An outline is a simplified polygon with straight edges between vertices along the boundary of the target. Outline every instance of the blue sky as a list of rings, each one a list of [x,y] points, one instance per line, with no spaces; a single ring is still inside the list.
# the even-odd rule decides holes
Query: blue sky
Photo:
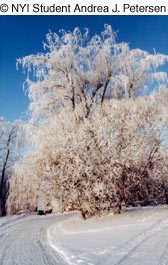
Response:
[[[154,47],[157,52],[168,54],[168,16],[0,16],[0,115],[11,121],[15,119],[19,119],[26,112],[28,105],[28,101],[27,97],[23,91],[23,83],[26,77],[21,70],[17,71],[16,68],[16,59],[30,54],[34,54],[42,51],[42,42],[45,41],[45,36],[49,29],[53,31],[57,31],[62,28],[69,30],[73,30],[77,25],[82,31],[85,27],[89,28],[90,35],[101,32],[105,23],[112,25],[114,31],[118,31],[118,36],[117,41],[124,41],[130,43],[130,48],[140,48],[148,51],[152,53]]]

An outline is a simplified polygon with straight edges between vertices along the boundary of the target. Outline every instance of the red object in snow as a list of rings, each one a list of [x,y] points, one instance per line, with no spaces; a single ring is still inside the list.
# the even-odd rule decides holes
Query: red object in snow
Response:
[[[52,213],[52,209],[48,210],[47,210],[43,213],[46,215],[47,214],[51,214]]]

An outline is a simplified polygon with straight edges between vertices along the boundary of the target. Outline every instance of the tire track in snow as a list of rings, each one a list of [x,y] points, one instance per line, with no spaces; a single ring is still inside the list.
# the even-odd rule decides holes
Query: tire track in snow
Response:
[[[161,265],[161,258],[163,254],[161,253],[165,252],[165,248],[168,241],[167,234],[167,226],[162,229],[157,231],[150,236],[149,236],[133,249],[133,251],[118,264],[123,265],[128,265],[132,264],[141,265],[143,264],[148,265]],[[166,263],[165,261],[164,265],[168,265],[168,261],[167,257],[165,257]]]
[[[168,226],[168,218],[164,218],[166,219],[161,219],[159,220],[149,228],[143,231],[132,238],[122,245],[117,249],[111,252],[109,256],[109,259],[106,259],[106,264],[113,265],[122,265],[126,264],[126,260],[130,258],[131,254],[133,254],[136,249],[147,240],[152,237],[152,236]],[[163,259],[162,257],[163,262],[164,262],[165,258],[167,262],[166,263],[159,263],[159,265],[168,265],[168,251],[165,250],[165,254],[163,254]],[[116,262],[112,262],[110,261],[112,256],[113,256],[115,255],[117,260]],[[98,265],[102,264],[101,261],[96,265],[100,264]],[[168,244],[166,249],[168,250]]]
[[[167,265],[168,263],[168,241],[161,256],[159,261],[158,265]]]
[[[48,226],[52,224],[69,218],[69,215],[61,215],[59,216],[54,216],[48,217],[32,216],[26,217],[21,220],[15,221],[17,220],[10,221],[0,226],[0,265],[64,265],[65,263],[59,255],[55,252],[53,250],[47,242],[46,237],[46,230]]]

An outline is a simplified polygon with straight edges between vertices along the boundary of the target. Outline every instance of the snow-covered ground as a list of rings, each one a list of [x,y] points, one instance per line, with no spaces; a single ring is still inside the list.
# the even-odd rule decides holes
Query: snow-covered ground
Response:
[[[57,223],[49,227],[47,233],[49,243],[58,254],[62,257],[66,264],[78,265],[168,265],[168,206],[162,206],[151,208],[153,207],[131,209],[120,215],[111,215],[99,218],[92,218],[86,221],[81,220],[79,217],[75,217],[64,222]]]
[[[36,215],[20,216],[9,218],[0,218],[0,265],[168,265],[168,206],[162,206],[160,207],[153,207],[130,209],[126,212],[120,215],[109,215],[105,217],[97,218],[92,218],[86,221],[82,220],[79,213],[69,213],[61,215],[38,216]]]
[[[40,216],[35,215],[21,216],[16,216],[8,218],[0,218],[0,265],[67,265],[64,261],[51,247],[48,243],[46,239],[46,231],[47,227],[54,223],[55,224],[69,218],[71,215],[66,214],[64,215]]]

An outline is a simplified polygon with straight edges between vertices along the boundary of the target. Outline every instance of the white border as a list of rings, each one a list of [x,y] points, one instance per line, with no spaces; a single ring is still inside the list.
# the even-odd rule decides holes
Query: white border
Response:
[[[168,0],[156,0],[158,1],[150,0],[141,0],[137,1],[133,0],[84,0],[86,1],[80,0],[31,0],[27,1],[23,0],[0,0],[0,15],[168,15]]]

